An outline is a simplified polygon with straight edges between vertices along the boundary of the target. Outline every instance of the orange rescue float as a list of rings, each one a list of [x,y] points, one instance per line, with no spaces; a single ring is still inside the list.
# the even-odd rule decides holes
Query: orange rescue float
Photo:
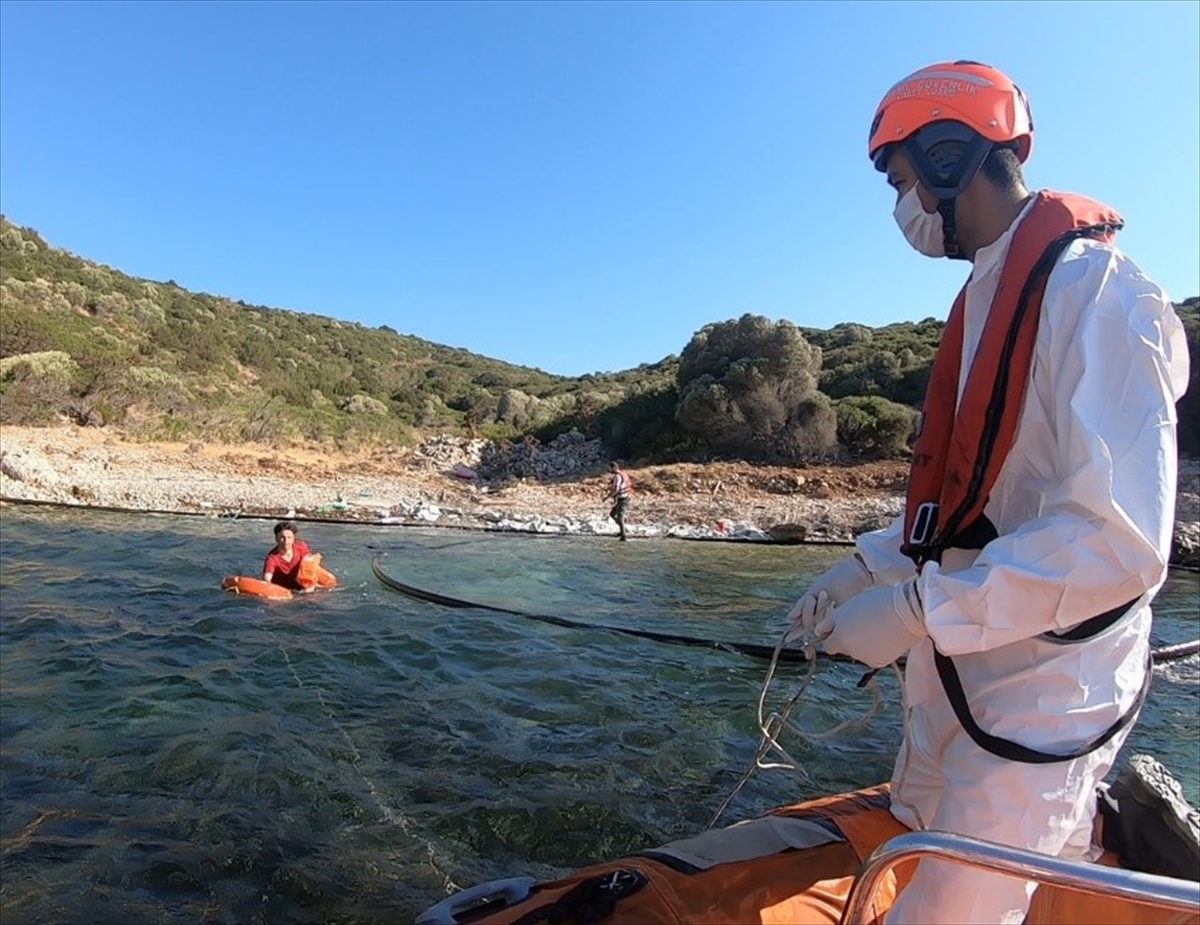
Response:
[[[337,583],[336,577],[321,566],[321,553],[311,553],[302,559],[297,576],[297,581],[303,590],[311,590],[315,588],[334,588]]]
[[[243,594],[265,599],[280,600],[289,599],[293,597],[292,591],[282,586],[264,580],[246,576],[228,576],[223,579],[221,586],[222,590],[232,591],[238,594]]]
[[[281,585],[248,576],[228,576],[221,582],[221,589],[269,600],[287,600],[294,596],[292,591]],[[297,575],[297,582],[305,591],[320,588],[329,589],[337,586],[337,578],[321,566],[321,554],[310,554],[302,559]]]

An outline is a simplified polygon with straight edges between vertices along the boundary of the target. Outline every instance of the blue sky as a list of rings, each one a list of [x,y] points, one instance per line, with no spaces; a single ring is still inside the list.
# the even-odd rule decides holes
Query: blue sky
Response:
[[[891,217],[892,195],[865,155],[867,130],[879,97],[898,79],[928,62],[971,57],[1006,70],[1029,95],[1036,124],[1029,185],[1086,193],[1118,208],[1128,221],[1120,244],[1176,300],[1200,294],[1200,4],[1193,2],[793,2],[416,3],[4,1],[0,3],[0,208],[11,221],[37,229],[51,244],[138,276],[258,304],[379,325],[492,357],[566,375],[625,369],[679,352],[700,326],[751,312],[823,329],[846,320],[872,325],[944,315],[967,266],[920,257],[905,244]]]

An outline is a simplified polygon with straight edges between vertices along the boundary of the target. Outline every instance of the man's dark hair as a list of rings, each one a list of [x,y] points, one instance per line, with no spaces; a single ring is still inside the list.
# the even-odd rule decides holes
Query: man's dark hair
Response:
[[[1021,165],[1014,148],[996,145],[989,153],[980,168],[981,174],[994,186],[1003,191],[1015,194],[1019,192],[1024,180]]]
[[[295,535],[297,532],[297,527],[295,523],[291,521],[284,521],[276,524],[273,531],[275,536],[277,537],[285,530],[290,530]]]

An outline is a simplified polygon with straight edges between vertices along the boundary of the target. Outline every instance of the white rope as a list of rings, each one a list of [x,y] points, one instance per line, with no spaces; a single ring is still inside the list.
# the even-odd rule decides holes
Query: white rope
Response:
[[[803,784],[812,780],[801,762],[792,756],[779,740],[784,731],[790,732],[802,742],[817,742],[865,725],[877,714],[882,700],[882,693],[877,684],[874,671],[869,675],[866,684],[871,693],[871,705],[861,718],[846,720],[826,730],[812,731],[802,729],[790,721],[791,714],[802,699],[815,676],[817,665],[815,646],[829,634],[818,637],[811,631],[802,638],[800,647],[805,655],[808,667],[797,691],[780,711],[773,711],[765,716],[767,695],[773,680],[781,649],[795,627],[787,627],[775,647],[757,702],[756,720],[760,735],[755,755],[750,765],[714,814],[707,827],[712,828],[742,788],[758,770],[783,770],[793,772]],[[900,683],[905,730],[907,735],[907,699],[899,666],[893,663],[892,667]],[[766,760],[768,755],[777,756],[777,760]]]
[[[269,631],[283,655],[288,668],[299,688],[314,691],[317,699],[331,724],[337,729],[353,756],[351,764],[374,801],[381,817],[389,824],[397,826],[404,834],[425,848],[429,866],[441,880],[447,895],[458,891],[462,888],[438,865],[433,843],[419,836],[410,820],[400,811],[389,806],[372,780],[368,778],[362,767],[362,756],[347,730],[337,719],[321,688],[314,685],[305,684],[297,672],[286,648],[273,631]]]

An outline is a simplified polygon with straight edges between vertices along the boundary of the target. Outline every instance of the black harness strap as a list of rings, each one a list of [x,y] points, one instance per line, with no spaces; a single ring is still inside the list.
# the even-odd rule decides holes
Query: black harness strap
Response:
[[[1099,635],[1115,624],[1134,608],[1140,597],[1082,622],[1064,631],[1049,631],[1043,634],[1043,637],[1066,642],[1076,642],[1085,640]]]
[[[932,540],[916,552],[918,568],[927,560],[941,561],[942,552],[949,548],[981,549],[997,537],[997,530],[984,514],[964,527],[962,521],[980,493],[985,472],[992,456],[1007,394],[1009,367],[1023,319],[1031,307],[1031,299],[1036,286],[1048,278],[1059,256],[1075,240],[1082,237],[1098,237],[1113,230],[1112,226],[1100,225],[1072,229],[1052,241],[1041,254],[1023,285],[1012,322],[1007,332],[997,377],[985,415],[985,423],[967,495],[957,509],[950,512]],[[1054,754],[1030,748],[983,731],[971,714],[958,672],[951,658],[934,650],[935,664],[943,687],[957,719],[975,743],[988,752],[1009,760],[1039,764],[1072,760],[1094,751],[1109,741],[1135,718],[1149,692],[1152,676],[1152,658],[1148,660],[1145,681],[1133,706],[1099,737],[1068,754]],[[1135,600],[1091,618],[1065,631],[1044,633],[1042,638],[1062,642],[1078,642],[1097,636],[1123,618],[1137,604]]]
[[[1073,760],[1097,750],[1132,722],[1140,710],[1151,688],[1153,657],[1148,655],[1144,682],[1132,706],[1097,738],[1070,752],[1060,754],[1044,752],[986,732],[976,722],[970,711],[960,678],[952,660],[938,651],[934,651],[935,664],[944,689],[957,719],[971,738],[980,748],[999,757],[1024,763],[1045,764]]]

